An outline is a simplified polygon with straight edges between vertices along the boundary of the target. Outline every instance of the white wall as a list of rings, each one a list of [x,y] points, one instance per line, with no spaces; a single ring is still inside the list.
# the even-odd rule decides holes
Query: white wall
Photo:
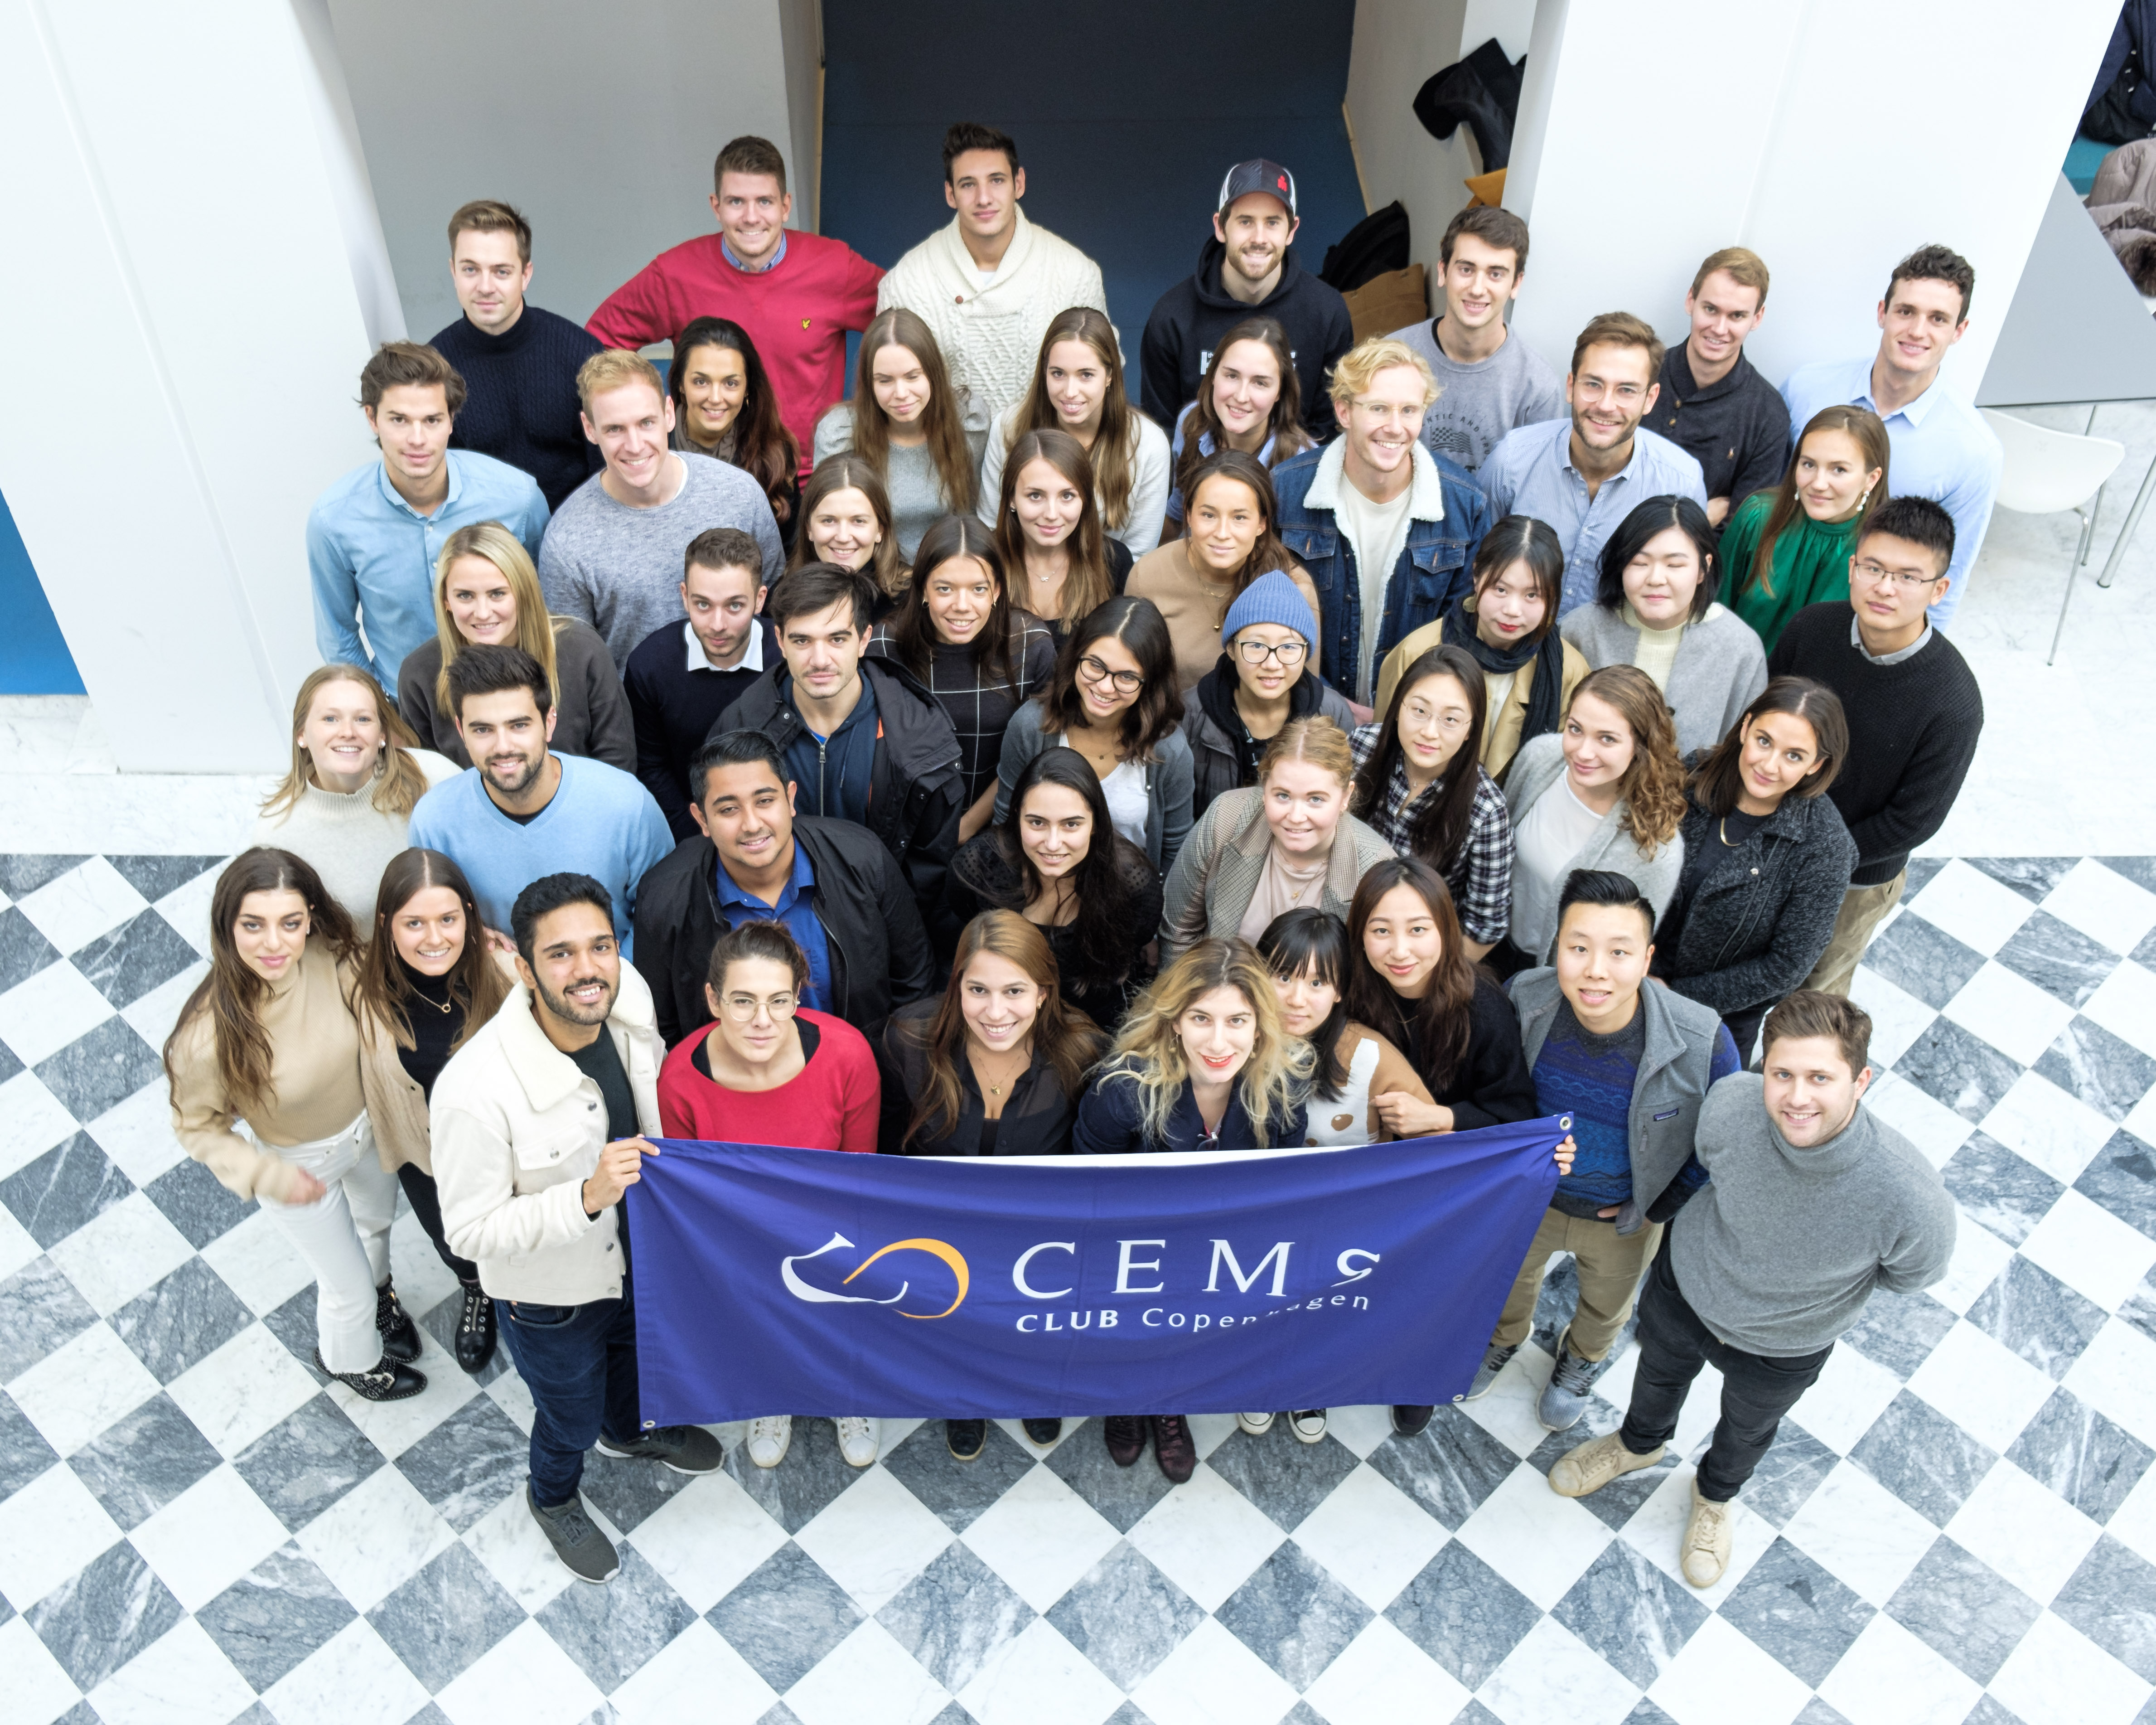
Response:
[[[422,341],[459,316],[448,266],[446,220],[460,203],[482,196],[503,198],[522,210],[535,228],[533,302],[578,321],[660,250],[716,228],[707,203],[716,151],[731,137],[749,132],[770,138],[787,158],[790,187],[814,186],[789,115],[787,33],[799,39],[814,0],[461,0],[421,7],[408,0],[327,0],[408,328]]]
[[[133,0],[0,0],[0,157],[15,166],[0,182],[8,264],[0,270],[0,322],[33,336],[16,343],[0,385],[0,483],[120,764],[130,771],[257,771],[286,759],[290,696],[315,660],[302,531],[311,499],[334,475],[373,454],[352,394],[372,339],[354,266],[377,283],[381,263],[340,218],[364,175],[324,119],[324,83],[288,0],[231,0],[200,8]]]

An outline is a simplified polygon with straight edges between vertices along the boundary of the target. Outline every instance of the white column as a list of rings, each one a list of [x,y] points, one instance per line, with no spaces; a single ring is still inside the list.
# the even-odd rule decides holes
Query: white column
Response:
[[[0,0],[0,153],[14,168],[1,179],[0,322],[18,333],[0,382],[0,482],[116,755],[127,771],[237,772],[275,768],[289,755],[290,699],[316,658],[302,532],[311,501],[333,476],[374,454],[352,398],[373,335],[394,312],[379,291],[388,268],[353,218],[366,176],[325,108],[334,89],[286,0],[231,0],[201,8],[139,0]]]

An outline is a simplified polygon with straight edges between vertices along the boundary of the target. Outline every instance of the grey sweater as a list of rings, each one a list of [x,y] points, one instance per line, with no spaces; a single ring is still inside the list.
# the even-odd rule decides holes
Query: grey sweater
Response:
[[[911,565],[923,533],[939,518],[960,508],[946,496],[930,450],[925,443],[911,448],[894,444],[889,446],[884,476],[901,560]],[[854,448],[852,403],[842,401],[829,409],[817,424],[814,446],[814,459],[819,464],[831,454],[850,451]],[[978,472],[985,441],[985,431],[966,431],[970,472]]]
[[[1831,1140],[1807,1149],[1792,1148],[1774,1127],[1765,1109],[1762,1076],[1739,1072],[1714,1085],[1701,1112],[1696,1147],[1711,1183],[1674,1219],[1666,1250],[1683,1296],[1712,1333],[1729,1346],[1771,1358],[1798,1357],[1825,1348],[1857,1321],[1874,1287],[1912,1293],[1940,1280],[1948,1266],[1956,1237],[1955,1210],[1939,1174],[1909,1141],[1860,1105],[1849,1125]]]
[[[1652,906],[1658,926],[1675,893],[1681,875],[1684,851],[1681,831],[1650,855],[1643,855],[1624,821],[1628,806],[1621,798],[1602,819],[1586,845],[1565,865],[1564,875],[1578,870],[1609,870],[1630,877]],[[1539,798],[1554,789],[1565,768],[1560,735],[1550,732],[1522,743],[1507,775],[1504,790],[1516,836],[1520,823]],[[1529,955],[1541,965],[1553,963],[1554,932],[1546,950]]]
[[[1749,625],[1717,601],[1704,617],[1685,628],[1663,692],[1675,717],[1680,756],[1717,745],[1768,683],[1765,653],[1759,639]],[[1606,609],[1598,603],[1581,606],[1565,615],[1559,627],[1563,639],[1578,649],[1592,669],[1635,663],[1640,631],[1625,621],[1623,612]]]

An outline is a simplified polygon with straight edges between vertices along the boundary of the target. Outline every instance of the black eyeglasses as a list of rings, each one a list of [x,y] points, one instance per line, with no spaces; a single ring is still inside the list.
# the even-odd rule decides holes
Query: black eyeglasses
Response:
[[[1116,692],[1134,695],[1144,686],[1145,680],[1141,673],[1125,670],[1111,670],[1106,664],[1095,655],[1086,655],[1079,660],[1079,669],[1088,681],[1096,683],[1111,680]]]
[[[1283,668],[1292,667],[1303,660],[1307,652],[1306,643],[1296,639],[1273,646],[1252,639],[1236,642],[1236,652],[1243,662],[1255,667],[1262,665],[1269,657],[1275,658]]]

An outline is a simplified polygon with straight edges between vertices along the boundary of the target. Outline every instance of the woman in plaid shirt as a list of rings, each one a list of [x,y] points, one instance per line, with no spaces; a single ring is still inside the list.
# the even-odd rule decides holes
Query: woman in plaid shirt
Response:
[[[1358,768],[1352,805],[1357,814],[1404,855],[1419,856],[1436,868],[1453,894],[1470,962],[1479,962],[1509,932],[1514,844],[1505,798],[1478,762],[1486,720],[1484,681],[1472,658],[1458,646],[1438,645],[1419,655],[1401,676],[1382,721],[1358,727],[1350,740]]]

